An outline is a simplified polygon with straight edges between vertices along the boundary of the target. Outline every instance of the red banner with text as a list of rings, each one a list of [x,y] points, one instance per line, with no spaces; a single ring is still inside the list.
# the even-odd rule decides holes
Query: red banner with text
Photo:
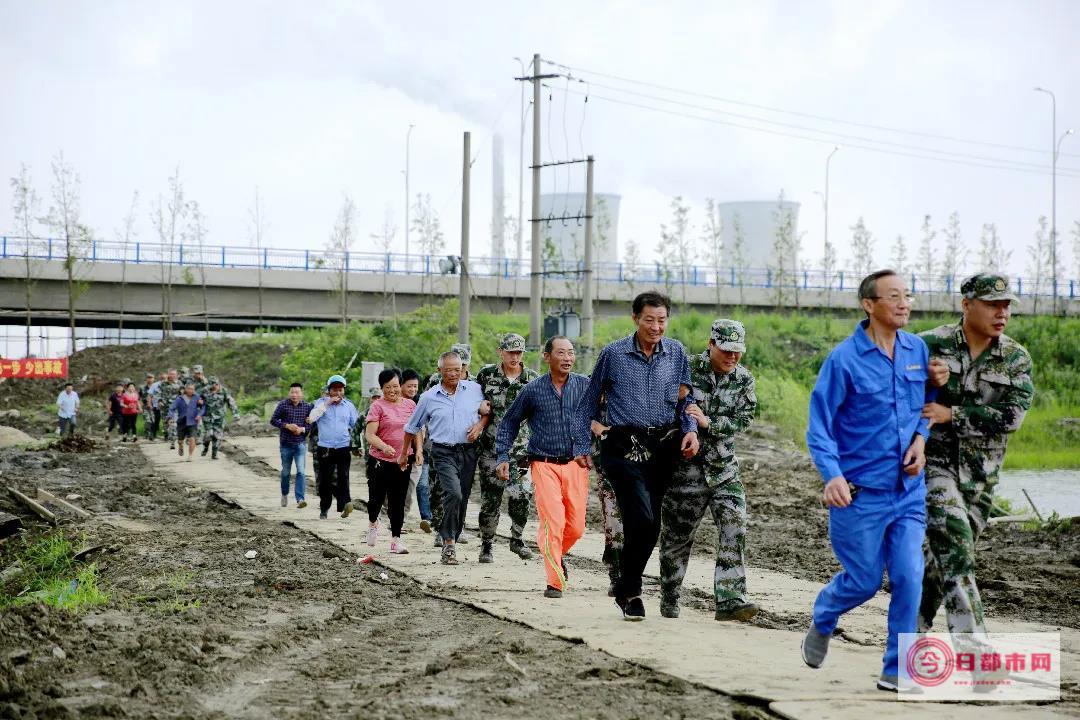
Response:
[[[68,358],[54,359],[39,359],[35,358],[19,359],[6,359],[0,358],[0,378],[39,379],[51,379],[66,378],[68,374]]]

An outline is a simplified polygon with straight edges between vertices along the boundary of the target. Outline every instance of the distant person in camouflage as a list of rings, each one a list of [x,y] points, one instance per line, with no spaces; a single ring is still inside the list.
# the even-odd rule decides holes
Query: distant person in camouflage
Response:
[[[151,372],[145,375],[144,385],[139,387],[140,410],[144,420],[144,437],[148,440],[153,439],[155,434],[154,391],[155,375]]]
[[[442,525],[443,516],[442,489],[439,482],[429,481],[429,498],[432,514],[431,525],[437,529]],[[471,361],[471,345],[464,343],[456,343],[451,346],[451,351],[458,355],[461,360],[461,379],[475,381],[475,377],[469,372],[469,365]],[[430,434],[424,431],[423,453],[424,459],[429,468],[429,477],[434,477],[430,471],[432,459]],[[424,392],[442,383],[442,375],[437,371],[429,377]],[[468,543],[469,538],[463,529],[461,536],[457,542],[464,544]],[[442,547],[442,539],[436,531],[434,543],[436,547]]]
[[[601,396],[599,403],[598,419],[594,419],[591,424],[592,436],[592,459],[597,478],[597,495],[600,503],[605,539],[605,543],[602,560],[608,571],[610,582],[608,592],[608,597],[614,597],[616,585],[619,579],[619,555],[622,551],[624,539],[622,519],[618,507],[614,488],[604,472],[600,461],[601,445],[610,429],[607,418],[605,397]]]
[[[208,387],[201,396],[205,406],[202,426],[203,438],[203,449],[201,455],[205,456],[212,446],[211,459],[218,459],[219,444],[223,440],[225,423],[225,410],[227,405],[235,418],[238,414],[238,409],[235,401],[227,389],[223,388],[215,376],[208,379]]]
[[[754,376],[739,362],[745,350],[745,329],[740,322],[720,318],[713,323],[708,348],[690,361],[694,400],[685,411],[698,422],[701,451],[692,459],[680,459],[671,486],[664,497],[660,541],[661,615],[671,618],[678,617],[680,589],[687,569],[695,534],[706,511],[711,509],[717,532],[716,560],[714,573],[715,619],[720,620],[748,620],[758,613],[757,606],[747,601],[744,556],[746,524],[745,494],[734,449],[735,434],[752,425],[757,405]]]
[[[182,393],[183,386],[179,381],[176,368],[169,368],[165,380],[160,383],[158,395],[158,406],[160,413],[165,419],[165,438],[170,442],[170,450],[176,448],[177,430],[177,418],[169,412],[174,400]]]
[[[503,482],[496,473],[497,459],[495,448],[496,436],[501,418],[527,383],[539,377],[538,372],[523,366],[521,362],[526,343],[521,335],[509,333],[502,338],[499,348],[500,363],[487,365],[478,372],[476,378],[491,406],[491,419],[479,441],[478,471],[480,475],[481,505],[479,521],[482,544],[479,557],[481,563],[493,563],[492,548],[498,525],[504,490],[508,500],[507,504],[511,522],[510,550],[526,561],[533,558],[533,552],[523,543],[522,536],[528,518],[533,489],[529,472],[521,467],[528,459],[527,447],[529,435],[526,426],[522,426],[510,450],[509,480]]]
[[[927,343],[932,361],[931,379],[940,387],[936,400],[925,405],[923,415],[931,424],[930,438],[926,446],[927,526],[924,548],[925,564],[919,626],[920,633],[929,631],[941,603],[945,605],[949,632],[985,636],[984,611],[975,576],[975,547],[988,521],[994,492],[1010,434],[1019,429],[1033,400],[1032,360],[1026,349],[1004,333],[1011,313],[1011,302],[1016,300],[1004,275],[980,274],[966,279],[961,286],[963,317],[959,324],[941,326],[919,335]]]

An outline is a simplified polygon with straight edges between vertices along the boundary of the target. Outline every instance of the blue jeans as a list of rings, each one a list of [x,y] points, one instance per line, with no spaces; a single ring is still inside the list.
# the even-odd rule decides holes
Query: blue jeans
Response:
[[[426,461],[422,467],[416,487],[416,496],[420,517],[425,520],[432,520],[432,515],[430,501],[429,472],[430,464]]]
[[[280,475],[282,496],[287,496],[289,492],[290,480],[290,471],[295,462],[295,498],[297,502],[304,500],[306,484],[305,479],[306,443],[301,442],[293,445],[284,444],[280,445],[280,455],[282,465]]]
[[[833,550],[843,569],[819,593],[813,607],[813,623],[820,633],[831,635],[841,615],[873,598],[881,587],[883,571],[887,569],[891,592],[888,614],[888,638],[883,660],[883,674],[898,676],[898,633],[917,633],[924,567],[923,545],[926,525],[926,486],[921,478],[907,489],[883,490],[860,488],[848,508],[830,508],[829,533]]]

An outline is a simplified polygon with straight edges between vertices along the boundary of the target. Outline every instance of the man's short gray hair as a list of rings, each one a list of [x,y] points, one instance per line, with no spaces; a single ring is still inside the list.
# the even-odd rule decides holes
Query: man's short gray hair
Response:
[[[460,363],[461,359],[460,356],[454,351],[448,351],[441,354],[438,361],[438,366],[441,370],[443,368],[446,360],[453,359],[457,359]]]

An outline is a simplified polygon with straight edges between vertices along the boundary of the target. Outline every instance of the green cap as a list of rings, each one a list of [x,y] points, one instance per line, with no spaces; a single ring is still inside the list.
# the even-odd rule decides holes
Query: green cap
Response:
[[[735,352],[745,352],[745,329],[742,323],[729,319],[716,319],[712,325],[711,332],[711,338],[720,350]]]
[[[995,273],[980,273],[965,279],[961,285],[960,292],[964,298],[991,301],[1007,300],[1016,301],[1017,297],[1011,292],[1008,277]]]
[[[456,353],[460,357],[462,364],[469,364],[471,361],[471,345],[464,343],[456,343],[451,346],[451,351]]]
[[[526,342],[524,337],[515,333],[507,333],[502,338],[499,348],[501,350],[515,352],[524,351],[526,347]]]

